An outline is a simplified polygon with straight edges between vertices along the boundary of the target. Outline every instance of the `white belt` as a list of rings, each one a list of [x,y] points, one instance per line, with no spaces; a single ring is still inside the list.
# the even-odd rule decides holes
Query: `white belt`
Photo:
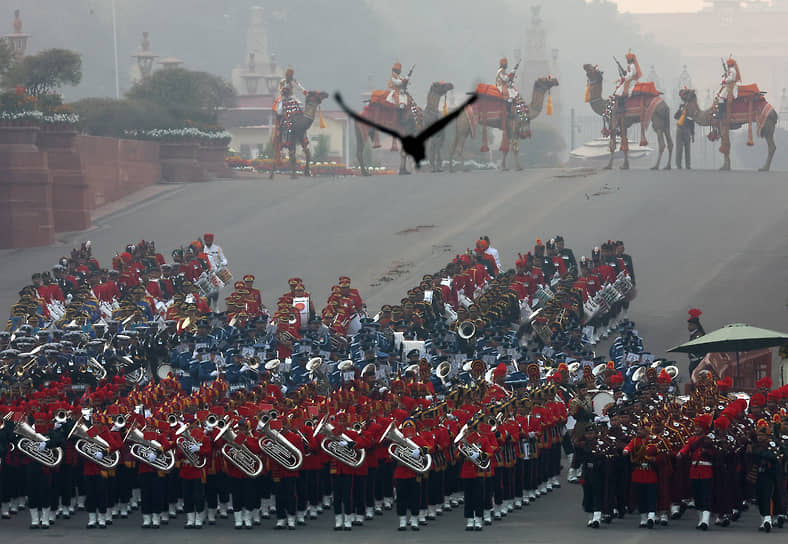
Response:
[[[712,466],[712,463],[707,461],[697,461],[693,464],[696,466]]]

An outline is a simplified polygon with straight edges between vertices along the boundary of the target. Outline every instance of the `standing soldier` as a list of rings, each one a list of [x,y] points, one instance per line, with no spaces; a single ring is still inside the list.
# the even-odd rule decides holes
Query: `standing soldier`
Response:
[[[691,143],[694,143],[695,121],[689,114],[687,102],[682,98],[682,103],[679,109],[675,113],[673,118],[677,120],[676,129],[676,139],[677,143],[676,154],[676,167],[682,169],[682,155],[684,158],[684,166],[687,170],[691,168]]]
[[[700,323],[699,318],[702,314],[701,310],[693,308],[688,312],[690,316],[688,320],[688,330],[690,334],[689,339],[691,341],[701,337],[705,335],[705,331]],[[703,358],[703,355],[695,354],[690,354],[689,357],[690,360],[689,365],[689,376],[691,377],[695,369],[700,363]]]

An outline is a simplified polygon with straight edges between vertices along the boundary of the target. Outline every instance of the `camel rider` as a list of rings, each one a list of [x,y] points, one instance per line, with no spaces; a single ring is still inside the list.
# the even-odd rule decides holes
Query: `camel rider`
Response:
[[[289,141],[289,135],[291,131],[293,122],[293,116],[301,110],[299,102],[292,96],[291,86],[287,85],[282,85],[280,91],[280,96],[276,104],[276,111],[280,124],[282,135],[284,136],[283,141]]]
[[[397,62],[393,65],[391,75],[387,87],[390,90],[387,96],[387,102],[399,107],[401,110],[405,110],[409,102],[409,96],[407,90],[408,78],[401,75],[402,67],[401,63]]]
[[[502,57],[499,62],[499,67],[496,74],[495,82],[496,86],[503,97],[508,103],[518,102],[519,94],[513,84],[515,75],[515,71],[507,72],[508,65],[508,61],[506,57]]]
[[[719,108],[720,118],[724,119],[726,115],[726,107],[727,103],[731,102],[736,98],[737,92],[737,87],[741,82],[741,74],[737,62],[731,56],[726,62],[726,72],[721,82],[721,87],[719,93],[718,104]]]
[[[294,70],[292,67],[288,67],[285,72],[285,77],[280,82],[280,92],[285,87],[289,87],[290,95],[299,105],[300,108],[302,104],[298,99],[298,95],[301,94],[306,95],[307,91],[294,76]]]
[[[626,99],[631,93],[634,88],[636,82],[638,81],[642,74],[636,55],[630,51],[626,55],[627,66],[625,72],[621,77],[618,85],[614,93],[617,98],[617,105],[622,111],[625,106]]]

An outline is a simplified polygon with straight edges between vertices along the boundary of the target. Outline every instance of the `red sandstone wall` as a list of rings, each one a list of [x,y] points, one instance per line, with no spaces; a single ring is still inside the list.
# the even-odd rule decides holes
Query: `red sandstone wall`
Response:
[[[161,168],[159,160],[159,144],[155,142],[119,139],[81,135],[77,137],[77,147],[79,151],[84,175],[90,188],[88,201],[92,203],[91,209],[121,198],[159,181],[161,177]]]

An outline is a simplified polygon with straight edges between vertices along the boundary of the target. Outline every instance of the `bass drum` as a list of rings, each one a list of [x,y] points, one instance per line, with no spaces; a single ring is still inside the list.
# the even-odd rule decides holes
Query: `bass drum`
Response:
[[[591,400],[592,411],[597,415],[600,416],[604,415],[604,409],[611,404],[615,404],[615,399],[612,393],[608,391],[597,391],[593,396]]]

